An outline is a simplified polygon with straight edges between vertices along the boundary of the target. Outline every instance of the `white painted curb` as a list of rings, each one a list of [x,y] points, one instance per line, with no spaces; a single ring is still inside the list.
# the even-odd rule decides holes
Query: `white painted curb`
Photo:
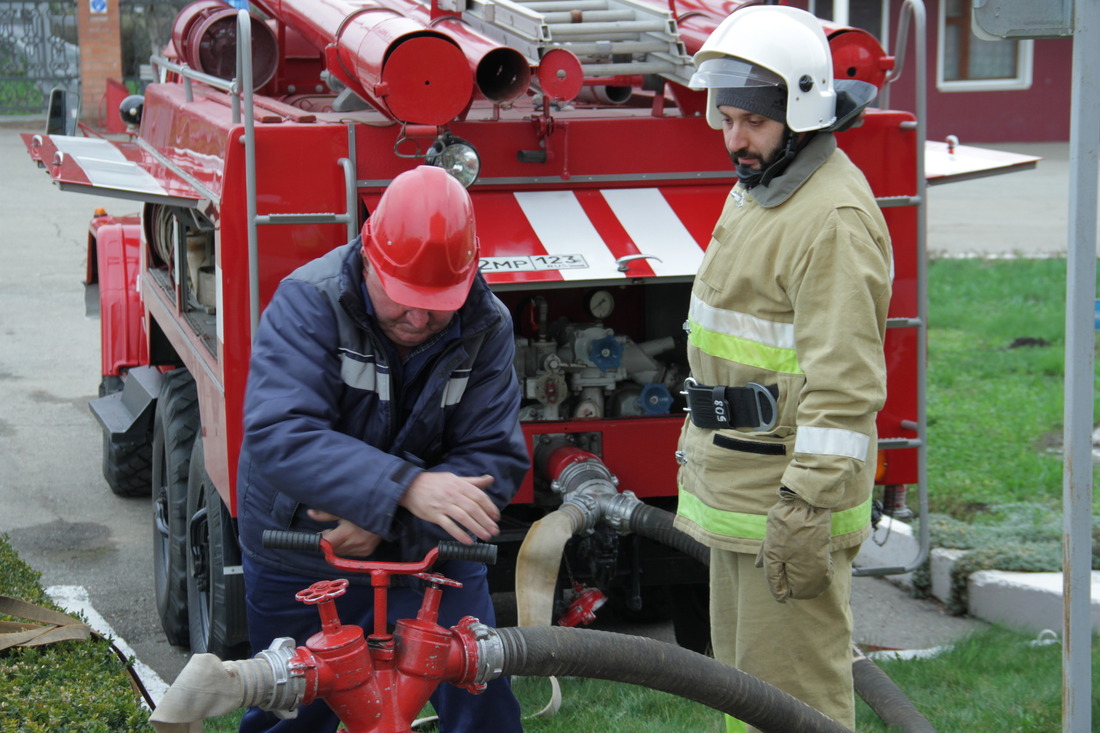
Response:
[[[1061,630],[1063,626],[1062,572],[1028,573],[986,570],[974,573],[968,581],[968,612],[970,616],[1016,629],[1037,632],[1049,629]],[[917,558],[918,542],[911,525],[883,517],[873,537],[864,543],[854,563],[859,567],[908,566]],[[933,597],[945,602],[950,598],[950,576],[952,566],[966,551],[937,548],[931,551],[930,564]],[[1094,633],[1100,633],[1100,571],[1091,571],[1091,626]],[[911,588],[911,574],[888,576],[891,581]]]
[[[120,637],[116,634],[106,620],[91,605],[86,588],[79,586],[56,585],[46,588],[45,592],[61,607],[70,613],[81,613],[90,627],[103,636],[112,640],[116,647],[129,659],[133,661],[133,670],[142,682],[153,701],[154,705],[158,703],[169,687],[155,671],[140,661],[131,647]],[[142,704],[147,707],[145,701],[141,700]]]

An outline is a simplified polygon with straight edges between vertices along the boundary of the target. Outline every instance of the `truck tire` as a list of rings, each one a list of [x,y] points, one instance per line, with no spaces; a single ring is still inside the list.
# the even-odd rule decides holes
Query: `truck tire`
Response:
[[[239,572],[241,560],[236,534],[231,517],[205,470],[202,437],[195,439],[191,457],[187,497],[188,528],[187,533],[187,592],[190,648],[193,654],[212,653],[224,661],[249,657],[249,650],[244,599],[244,577]],[[235,568],[238,572],[226,575],[225,568]]]
[[[155,589],[157,609],[165,634],[170,644],[184,646],[189,643],[187,608],[186,506],[189,469],[192,447],[199,425],[196,388],[192,377],[186,369],[176,369],[166,374],[156,405],[152,452],[153,520],[153,550]]]
[[[152,452],[151,436],[146,435],[144,442],[122,444],[114,443],[108,434],[104,431],[102,467],[103,475],[109,487],[114,494],[121,497],[146,497],[150,495],[152,486],[151,474]],[[123,386],[123,380],[116,376],[104,375],[99,388],[100,397],[120,391]]]

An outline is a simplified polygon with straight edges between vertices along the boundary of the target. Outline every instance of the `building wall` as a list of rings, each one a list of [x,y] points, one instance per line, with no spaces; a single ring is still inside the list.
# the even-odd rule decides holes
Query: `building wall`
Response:
[[[97,123],[104,115],[105,98],[109,79],[122,79],[120,45],[120,15],[119,0],[77,0],[78,39],[80,48],[81,88],[81,119]]]
[[[928,137],[932,140],[944,140],[948,134],[956,135],[963,143],[1040,142],[1068,141],[1069,137],[1072,53],[1072,39],[1043,39],[1034,41],[1031,84],[1028,89],[979,91],[972,92],[940,91],[936,86],[939,39],[938,22],[939,0],[928,0],[926,4],[928,23],[927,77]],[[916,54],[912,35],[908,44],[903,76],[892,86],[890,106],[913,109]],[[891,45],[897,33],[897,17],[893,20]]]

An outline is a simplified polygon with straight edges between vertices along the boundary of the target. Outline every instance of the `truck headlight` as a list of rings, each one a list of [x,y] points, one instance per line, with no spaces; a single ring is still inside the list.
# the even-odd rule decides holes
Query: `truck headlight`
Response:
[[[467,188],[477,180],[480,170],[480,158],[475,148],[469,142],[448,134],[435,141],[429,150],[426,157],[427,164],[443,168]]]

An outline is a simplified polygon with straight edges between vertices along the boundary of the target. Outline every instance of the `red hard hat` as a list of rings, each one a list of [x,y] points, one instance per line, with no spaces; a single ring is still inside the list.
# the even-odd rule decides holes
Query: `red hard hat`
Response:
[[[456,179],[439,167],[421,166],[396,176],[383,194],[376,208],[363,225],[362,244],[364,256],[376,273],[387,296],[396,303],[413,308],[450,311],[458,310],[464,303],[478,269],[478,246],[472,202],[468,193]]]

